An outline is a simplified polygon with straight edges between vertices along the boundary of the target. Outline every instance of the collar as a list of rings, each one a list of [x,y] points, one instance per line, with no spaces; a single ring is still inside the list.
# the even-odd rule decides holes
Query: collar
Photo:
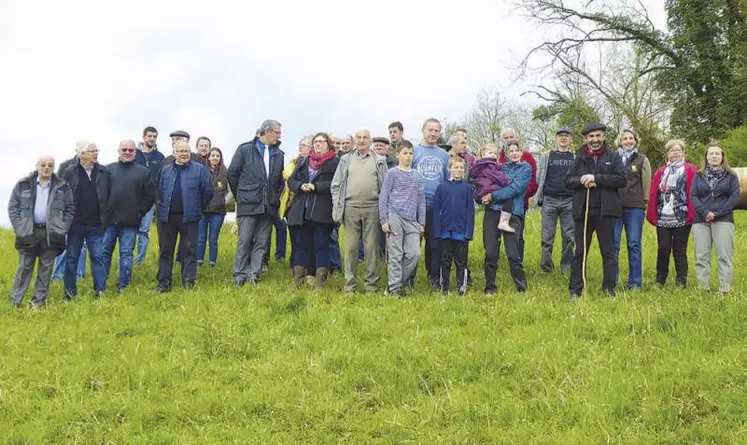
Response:
[[[35,184],[44,188],[49,187],[51,186],[52,182],[52,178],[49,179],[46,185],[42,184],[41,183],[38,174],[35,179]]]
[[[258,138],[256,141],[256,146],[261,149],[263,150],[267,148],[268,146]]]

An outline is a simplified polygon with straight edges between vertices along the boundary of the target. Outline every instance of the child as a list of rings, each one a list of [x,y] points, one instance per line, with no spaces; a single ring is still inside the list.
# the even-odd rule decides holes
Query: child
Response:
[[[386,234],[386,250],[388,254],[387,268],[388,272],[388,295],[403,297],[403,284],[413,273],[418,263],[420,255],[420,234],[424,233],[426,208],[424,183],[420,174],[412,169],[413,155],[413,145],[407,141],[401,141],[396,148],[397,166],[389,170],[386,174],[379,198],[379,214],[382,231]]]
[[[498,160],[498,147],[493,144],[487,144],[480,149],[478,154],[479,158],[473,165],[470,170],[470,175],[474,182],[474,199],[479,202],[483,196],[501,188],[508,186],[509,182],[502,170]],[[511,216],[510,212],[503,210],[500,214],[500,219],[497,228],[507,232],[514,233],[515,231],[509,224]],[[513,204],[512,200],[508,200],[501,203],[503,209],[511,209]]]
[[[475,205],[473,198],[472,186],[465,181],[466,161],[460,157],[451,157],[448,165],[450,176],[450,180],[439,185],[436,191],[433,204],[433,229],[436,238],[440,239],[441,260],[440,275],[441,293],[448,294],[450,285],[450,274],[452,261],[456,262],[457,288],[458,295],[462,296],[466,293],[467,279],[467,250],[468,242],[473,238]]]

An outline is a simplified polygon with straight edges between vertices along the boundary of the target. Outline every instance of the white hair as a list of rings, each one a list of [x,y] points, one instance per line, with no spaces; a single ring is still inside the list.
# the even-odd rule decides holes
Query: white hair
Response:
[[[507,132],[513,132],[514,136],[514,137],[518,137],[518,133],[514,128],[508,127],[510,128],[506,128],[501,131],[501,138],[503,138]]]
[[[76,155],[79,156],[79,157],[91,147],[95,145],[96,144],[92,141],[87,139],[82,139],[77,142],[75,147]]]
[[[461,134],[459,133],[455,133],[451,135],[448,141],[448,144],[452,146],[457,142],[457,140],[464,138],[465,137]]]

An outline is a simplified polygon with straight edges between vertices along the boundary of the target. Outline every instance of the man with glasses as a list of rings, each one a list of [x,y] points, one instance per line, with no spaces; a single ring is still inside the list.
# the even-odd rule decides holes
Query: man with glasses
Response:
[[[540,157],[538,171],[538,181],[537,204],[541,209],[542,220],[540,270],[544,273],[552,272],[554,268],[552,254],[557,227],[559,219],[562,239],[562,247],[560,265],[560,272],[565,274],[570,272],[574,251],[573,191],[566,187],[566,178],[575,158],[575,153],[571,150],[572,142],[572,135],[569,127],[560,127],[556,133],[556,148]]]
[[[76,267],[82,244],[86,243],[90,255],[94,294],[94,298],[98,298],[106,289],[106,267],[103,250],[103,241],[104,231],[108,224],[107,218],[111,187],[110,171],[98,163],[99,151],[95,143],[87,140],[77,142],[76,149],[78,162],[70,164],[61,176],[69,184],[75,197],[75,214],[73,224],[68,234],[66,266],[64,276],[64,299],[73,299],[77,296]]]
[[[240,287],[247,283],[256,283],[260,276],[266,249],[268,248],[272,222],[279,212],[280,199],[284,186],[282,175],[284,167],[284,153],[279,149],[281,134],[281,123],[270,119],[263,122],[256,137],[251,141],[241,144],[234,154],[228,169],[228,180],[230,188],[236,200],[236,211],[239,234],[235,259],[233,267],[234,285]]]
[[[146,214],[152,208],[154,199],[148,169],[135,163],[136,151],[135,142],[128,139],[121,142],[118,149],[118,161],[107,166],[110,172],[112,182],[110,200],[114,204],[109,207],[107,216],[108,226],[104,234],[103,248],[106,265],[107,277],[109,276],[114,248],[119,240],[119,264],[120,270],[117,290],[121,293],[129,284],[132,276],[133,256],[136,238],[142,215]]]

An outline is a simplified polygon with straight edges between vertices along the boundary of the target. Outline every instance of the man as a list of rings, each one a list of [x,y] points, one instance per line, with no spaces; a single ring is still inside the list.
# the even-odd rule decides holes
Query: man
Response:
[[[538,186],[536,178],[537,176],[537,164],[533,155],[528,151],[524,151],[521,160],[529,164],[532,169],[532,176],[524,198],[524,209],[529,210],[529,199],[537,193]],[[499,158],[499,162],[504,165],[507,161],[505,150],[505,146],[509,141],[518,140],[518,136],[516,130],[512,128],[506,128],[501,133],[501,152]],[[524,225],[522,225],[518,235],[519,239],[519,248],[520,258],[523,264],[525,246],[524,233]]]
[[[540,271],[546,273],[552,272],[554,268],[552,255],[557,226],[559,219],[562,242],[562,250],[560,264],[560,270],[563,275],[570,272],[573,255],[574,222],[573,217],[573,191],[566,187],[566,177],[576,155],[571,151],[572,137],[570,127],[560,127],[556,133],[556,149],[542,155],[539,162],[537,204],[541,209],[542,221]]]
[[[149,171],[149,180],[152,187],[156,187],[159,168],[163,162],[165,157],[158,149],[156,142],[158,135],[156,128],[149,126],[143,130],[142,139],[138,146],[134,163],[147,168]],[[155,209],[153,204],[149,210],[143,214],[139,224],[137,240],[137,254],[134,260],[134,264],[142,264],[145,260],[146,255],[149,242],[149,235]]]
[[[15,245],[19,256],[19,266],[11,290],[10,299],[12,304],[20,306],[30,283],[35,265],[37,267],[37,275],[31,307],[36,308],[46,304],[55,256],[64,249],[66,235],[72,224],[75,211],[75,205],[73,193],[69,185],[54,173],[54,159],[49,156],[39,156],[36,165],[36,171],[18,182],[12,192],[8,207],[9,218],[16,237]]]
[[[452,156],[457,156],[462,158],[466,161],[467,169],[469,174],[469,169],[473,166],[476,159],[475,156],[470,153],[468,149],[466,133],[464,133],[459,130],[449,138],[448,144],[451,148],[448,153]]]
[[[349,153],[353,150],[354,144],[354,139],[352,135],[347,134],[342,137],[341,140],[340,148],[338,152],[338,156],[340,157]]]
[[[106,275],[109,276],[114,248],[119,240],[119,261],[120,271],[118,281],[118,292],[122,292],[129,284],[132,277],[133,255],[137,233],[141,223],[142,215],[146,214],[153,206],[154,200],[153,189],[150,179],[150,173],[148,169],[135,163],[137,149],[134,141],[127,139],[120,142],[118,150],[118,162],[107,165],[112,180],[110,200],[107,217],[108,225],[104,234],[103,251],[106,264]]]
[[[441,124],[436,118],[428,118],[422,126],[423,141],[415,148],[413,162],[413,169],[417,171],[423,179],[425,188],[426,210],[425,245],[425,253],[424,257],[430,285],[435,290],[440,290],[440,252],[437,234],[433,232],[433,216],[432,207],[437,187],[448,179],[448,171],[449,153],[437,146],[441,133]],[[414,284],[414,275],[409,281]]]
[[[621,157],[609,150],[605,141],[606,127],[598,122],[587,126],[583,131],[586,144],[576,152],[576,156],[566,179],[566,186],[574,191],[573,198],[574,237],[576,249],[571,268],[571,277],[569,285],[570,301],[574,301],[581,296],[584,286],[584,267],[592,234],[596,232],[603,261],[603,279],[602,288],[609,296],[614,296],[616,262],[613,253],[614,226],[622,211],[618,190],[627,184]]]
[[[84,140],[78,142],[76,146],[78,161],[69,165],[62,174],[63,179],[69,184],[75,197],[75,215],[73,224],[68,234],[66,266],[64,277],[64,299],[73,299],[77,295],[76,266],[82,245],[86,243],[90,255],[92,276],[94,288],[94,298],[98,298],[106,290],[106,266],[103,250],[103,235],[108,223],[107,218],[111,187],[110,171],[98,163],[98,148],[93,142]]]
[[[401,122],[396,121],[389,124],[388,129],[389,136],[390,142],[388,149],[388,154],[396,157],[396,147],[399,142],[403,140],[403,126]]]
[[[197,266],[196,249],[198,238],[198,225],[203,213],[203,209],[210,203],[213,193],[213,185],[210,173],[204,165],[191,160],[192,155],[188,141],[177,141],[173,149],[174,163],[164,166],[159,177],[158,190],[158,213],[157,217],[159,236],[159,262],[156,295],[171,291],[175,244],[179,235],[179,248],[182,253],[181,271],[182,285],[186,290],[195,287]]]
[[[356,147],[349,155],[342,157],[331,184],[331,191],[333,203],[333,221],[344,224],[344,270],[345,278],[344,293],[349,296],[355,292],[357,287],[356,270],[357,272],[359,241],[363,238],[366,270],[364,289],[366,293],[378,291],[380,279],[379,246],[379,230],[378,199],[387,169],[385,159],[371,150],[371,137],[369,129],[361,128],[355,134]]]
[[[397,164],[397,160],[396,156],[388,153],[388,149],[390,145],[389,140],[385,137],[373,137],[373,148],[374,152],[380,156],[384,157],[386,161],[388,169],[394,168]]]
[[[57,257],[55,260],[54,270],[52,278],[53,281],[59,281],[63,279],[65,268],[66,270],[66,263],[67,251],[65,248]],[[80,251],[77,269],[77,280],[81,280],[85,278],[86,266],[86,260],[87,256],[85,242]],[[57,176],[61,179],[64,171],[71,165],[78,162],[77,152],[73,157],[62,162],[58,167]]]
[[[255,283],[259,279],[265,252],[269,245],[272,221],[278,215],[280,199],[284,185],[282,174],[284,166],[284,153],[279,149],[281,134],[281,123],[270,119],[263,122],[259,130],[259,136],[248,142],[241,144],[237,149],[228,168],[228,181],[232,192],[236,198],[239,235],[235,260],[233,265],[234,285],[239,288],[247,282]]]
[[[180,130],[176,130],[169,134],[172,144],[172,150],[175,149],[177,143],[181,142],[185,142],[189,143],[190,139],[190,135],[186,131]],[[194,152],[190,152],[190,161],[198,163],[206,167],[208,167],[206,159],[198,153]],[[161,171],[165,165],[173,165],[174,161],[174,155],[170,155],[165,158],[160,167]]]
[[[341,147],[341,138],[338,136],[334,134],[330,134],[330,138],[332,141],[333,147],[335,151],[335,152],[339,154]]]
[[[210,139],[206,136],[202,136],[197,139],[196,146],[197,153],[204,159],[206,167],[208,163],[208,157],[210,152],[212,148],[212,143]]]

